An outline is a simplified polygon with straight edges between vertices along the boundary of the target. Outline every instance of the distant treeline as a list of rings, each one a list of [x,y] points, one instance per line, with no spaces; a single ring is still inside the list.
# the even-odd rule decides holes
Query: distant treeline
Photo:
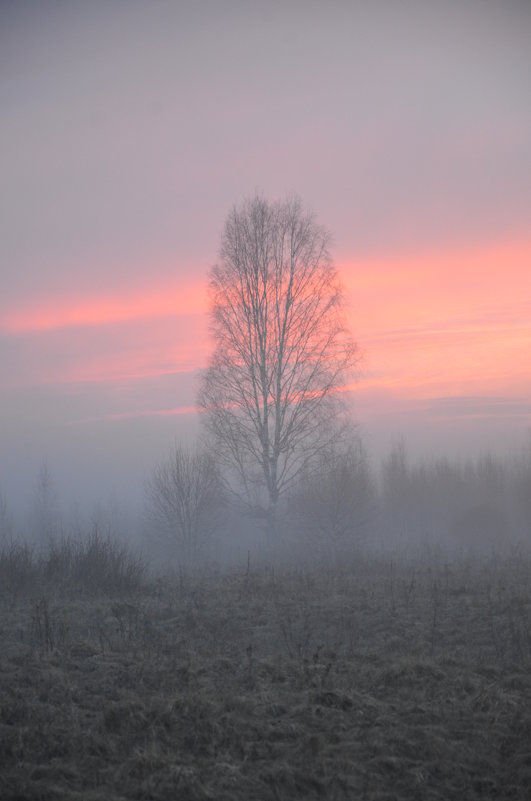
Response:
[[[141,547],[152,563],[188,568],[208,562],[229,563],[235,561],[277,558],[298,562],[340,562],[362,551],[412,554],[420,549],[437,549],[445,557],[497,554],[518,548],[531,548],[531,444],[517,456],[503,459],[490,454],[462,461],[443,458],[411,460],[404,442],[394,446],[378,468],[372,465],[360,440],[342,451],[325,454],[279,503],[273,537],[270,526],[258,504],[255,509],[240,503],[215,476],[215,466],[209,458],[185,457],[179,449],[154,471],[155,481],[147,482],[137,507],[99,506],[85,523],[65,515],[48,465],[42,466],[24,520],[16,520],[10,510],[9,499],[0,490],[0,547],[16,539],[38,547],[66,540],[79,540],[82,532],[90,531]]]

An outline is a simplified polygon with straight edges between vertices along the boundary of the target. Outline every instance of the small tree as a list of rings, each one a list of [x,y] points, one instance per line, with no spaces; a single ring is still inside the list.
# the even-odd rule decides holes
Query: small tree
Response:
[[[146,485],[148,520],[155,530],[167,542],[174,545],[183,563],[188,565],[194,562],[203,547],[221,523],[222,511],[222,498],[219,474],[213,457],[205,451],[196,449],[192,450],[176,445],[168,459],[156,467],[151,478]]]
[[[531,435],[529,440],[516,467],[517,481],[517,505],[521,518],[523,530],[528,537],[531,537]]]
[[[31,508],[31,523],[34,535],[44,544],[50,544],[61,533],[61,519],[58,496],[53,477],[47,459],[42,459],[33,493]]]
[[[376,501],[376,491],[365,451],[360,440],[354,435],[344,443],[342,448],[335,447],[323,453],[311,473],[301,481],[293,500],[302,542],[311,547],[316,556],[338,562],[351,554],[363,541],[375,513]]]
[[[202,380],[198,401],[212,445],[221,463],[237,477],[239,486],[248,502],[266,511],[272,529],[279,498],[291,489],[322,450],[329,447],[338,430],[335,422],[341,410],[340,390],[355,359],[356,349],[342,322],[343,296],[329,253],[329,235],[296,199],[281,203],[270,203],[258,196],[231,210],[221,239],[220,262],[210,272],[211,322],[214,350]]]
[[[13,520],[8,505],[6,496],[0,487],[0,544],[9,540],[13,534]]]

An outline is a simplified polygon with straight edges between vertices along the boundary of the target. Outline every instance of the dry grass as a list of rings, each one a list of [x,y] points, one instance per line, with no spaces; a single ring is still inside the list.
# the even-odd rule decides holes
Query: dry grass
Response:
[[[46,547],[39,549],[24,542],[13,540],[0,544],[0,603],[15,603],[29,594],[38,592],[48,595],[77,596],[81,595],[98,596],[102,594],[115,595],[130,594],[141,590],[147,574],[147,566],[141,555],[109,535],[102,535],[96,528],[91,533],[78,537],[66,536],[50,542]]]
[[[498,564],[438,566],[359,563],[340,572],[229,575],[154,584],[139,597],[68,599],[60,595],[26,595],[5,603],[0,618],[0,798],[13,799],[152,799],[356,799],[531,799],[531,564],[517,560]]]

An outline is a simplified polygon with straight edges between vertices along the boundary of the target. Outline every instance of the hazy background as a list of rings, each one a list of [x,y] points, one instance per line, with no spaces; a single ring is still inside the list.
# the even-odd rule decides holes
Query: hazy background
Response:
[[[15,509],[26,503],[46,458],[64,504],[125,503],[131,509],[141,497],[143,480],[176,439],[192,438],[197,429],[194,403],[197,374],[208,357],[206,276],[216,258],[220,233],[229,208],[257,190],[272,200],[296,192],[334,234],[334,255],[346,289],[351,326],[363,354],[359,378],[351,390],[352,407],[375,461],[402,435],[412,453],[465,457],[489,449],[502,454],[519,448],[531,430],[531,9],[528,2],[162,2],[1,2],[0,8],[0,486]]]

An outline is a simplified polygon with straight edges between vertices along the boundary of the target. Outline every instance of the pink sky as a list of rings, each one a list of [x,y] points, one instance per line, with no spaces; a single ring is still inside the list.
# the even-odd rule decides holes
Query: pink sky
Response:
[[[139,480],[175,438],[189,438],[196,430],[194,404],[197,375],[208,356],[207,273],[216,260],[220,232],[230,207],[258,189],[272,200],[296,192],[334,235],[333,253],[345,290],[350,323],[363,357],[351,395],[353,412],[370,447],[379,454],[402,435],[420,452],[507,449],[523,441],[531,428],[531,107],[529,97],[531,8],[519,3],[472,2],[458,9],[445,3],[365,4],[291,2],[259,5],[147,4],[4,4],[0,12],[0,102],[2,108],[0,250],[0,487],[27,484],[44,455],[60,474],[102,475],[105,484]]]
[[[531,245],[513,244],[495,247],[410,255],[395,259],[338,263],[338,272],[344,287],[349,322],[360,348],[360,365],[352,390],[354,410],[361,420],[388,414],[392,397],[402,402],[454,397],[507,397],[524,401],[531,399],[531,373],[528,360],[531,349]],[[6,382],[14,388],[44,383],[61,385],[135,382],[197,370],[206,365],[210,346],[207,329],[208,300],[206,280],[181,279],[164,287],[147,287],[117,295],[63,298],[61,302],[45,296],[10,310],[0,321],[0,330],[14,339],[30,341],[34,359],[25,357]],[[181,408],[161,409],[150,405],[109,412],[108,419],[166,413]],[[70,342],[70,352],[61,362],[54,359],[62,342]],[[110,345],[105,348],[91,345],[104,337]],[[185,403],[182,410],[191,414],[194,406]]]

